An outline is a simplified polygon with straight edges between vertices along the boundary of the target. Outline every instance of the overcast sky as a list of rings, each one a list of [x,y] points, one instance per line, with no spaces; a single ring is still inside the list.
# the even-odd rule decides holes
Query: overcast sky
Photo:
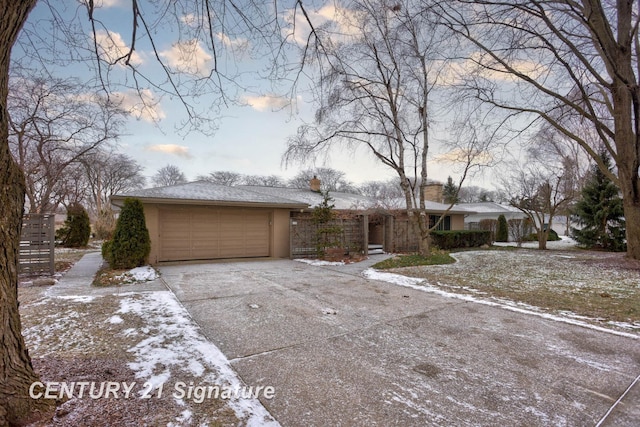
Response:
[[[255,74],[244,71],[260,69],[264,64],[259,61],[249,59],[248,55],[241,55],[222,65],[232,69],[244,88],[235,92],[235,96],[244,106],[231,103],[220,108],[217,131],[211,134],[192,132],[185,134],[175,130],[185,118],[184,108],[177,100],[166,97],[160,99],[151,89],[142,94],[160,102],[152,108],[141,109],[133,93],[122,92],[117,94],[132,111],[118,149],[133,157],[144,166],[146,175],[150,176],[168,163],[180,167],[189,179],[195,179],[197,175],[223,170],[253,175],[279,175],[288,179],[299,171],[313,165],[290,165],[286,168],[281,164],[287,138],[294,135],[298,126],[312,120],[314,111],[309,94],[303,91],[297,93],[293,108],[287,95],[279,96],[273,87],[274,82],[257,78]],[[98,12],[100,20],[108,31],[99,28],[97,40],[107,54],[119,55],[128,48],[131,35],[130,1],[120,0],[102,0]],[[348,180],[357,184],[371,180],[386,180],[395,177],[395,172],[384,166],[365,150],[354,152],[334,151],[324,162],[314,165],[334,168],[344,172]],[[176,46],[176,35],[169,29],[156,39],[158,53],[166,64],[176,67],[185,67],[197,73],[205,73],[210,69],[212,58],[205,50],[197,47],[187,62]],[[131,60],[152,76],[160,70],[150,47],[140,43]],[[429,178],[444,181],[448,175],[456,175],[451,165],[431,160]],[[28,20],[35,26],[42,20],[51,18],[51,11],[44,2],[40,2]],[[74,6],[55,6],[61,15],[76,15],[78,21],[87,23],[86,10]],[[330,0],[326,5],[311,11],[311,18],[319,22],[330,18],[335,14]],[[58,73],[80,76],[88,71],[79,65],[60,69]],[[226,39],[220,34],[219,42],[231,47],[251,43],[240,38]],[[203,105],[217,101],[216,95],[205,95],[197,101]],[[480,176],[468,185],[486,185]],[[284,94],[287,84],[278,87]],[[90,31],[88,25],[85,30],[90,41]],[[117,78],[117,68],[110,77]],[[307,83],[303,80],[300,87],[304,88]]]

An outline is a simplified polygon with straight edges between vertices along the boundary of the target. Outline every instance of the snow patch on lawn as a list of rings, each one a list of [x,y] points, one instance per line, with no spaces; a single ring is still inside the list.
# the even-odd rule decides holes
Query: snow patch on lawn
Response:
[[[567,236],[559,236],[561,240],[557,241],[547,241],[547,249],[569,249],[574,247],[578,244],[575,240]],[[517,247],[517,242],[494,242],[492,246],[511,247]],[[523,248],[538,248],[538,244],[537,240],[532,242],[523,242],[521,246]]]
[[[315,266],[341,266],[346,264],[343,262],[334,262],[321,260],[313,259],[294,259],[294,261],[300,262]]]
[[[69,300],[70,302],[85,303],[91,302],[96,298],[92,296],[91,296],[69,295],[67,296],[55,296],[55,298],[66,300]]]
[[[228,360],[216,346],[207,341],[187,312],[179,303],[171,292],[161,291],[128,296],[122,299],[117,314],[133,314],[147,320],[148,329],[146,338],[128,350],[135,355],[135,361],[128,364],[136,372],[136,376],[158,386],[168,380],[173,372],[182,370],[196,377],[201,378],[204,383],[235,390],[246,386],[233,369]],[[279,426],[278,422],[274,420],[256,397],[247,398],[241,395],[232,395],[228,402],[238,418],[245,420],[247,426]],[[183,413],[183,419],[189,414]],[[180,381],[179,376],[174,379]]]
[[[143,266],[132,269],[125,273],[116,277],[118,279],[125,281],[142,282],[147,281],[151,281],[156,279],[160,276],[155,269],[150,266]]]
[[[124,322],[124,321],[121,316],[115,315],[108,319],[108,321],[109,323],[114,324],[119,324]]]
[[[449,298],[453,298],[475,303],[502,308],[508,310],[520,313],[534,315],[550,320],[566,323],[616,335],[640,340],[640,335],[619,331],[597,326],[577,319],[541,312],[534,307],[509,301],[502,300],[499,302],[482,299],[475,296],[448,292],[429,284],[423,279],[404,276],[393,273],[386,273],[370,268],[362,272],[363,276],[368,279],[381,281],[425,292],[429,292]],[[628,325],[629,328],[634,328],[634,325]]]

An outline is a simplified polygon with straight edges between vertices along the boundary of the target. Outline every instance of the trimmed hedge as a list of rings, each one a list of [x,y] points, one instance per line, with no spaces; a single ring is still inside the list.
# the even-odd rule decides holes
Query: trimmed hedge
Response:
[[[491,245],[491,232],[487,230],[455,230],[451,231],[435,231],[431,232],[432,243],[441,249],[449,249],[471,247],[479,247],[485,245]]]
[[[560,241],[561,239],[555,230],[551,229],[549,233],[547,241]],[[533,233],[528,236],[528,240],[531,241],[538,241],[538,235],[537,233]]]

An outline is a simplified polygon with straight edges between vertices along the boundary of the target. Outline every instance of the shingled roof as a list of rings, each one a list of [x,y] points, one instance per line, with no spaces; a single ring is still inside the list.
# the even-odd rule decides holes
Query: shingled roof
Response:
[[[110,197],[114,203],[129,197],[135,197],[147,202],[164,203],[174,203],[178,202],[190,204],[207,204],[276,207],[300,209],[308,207],[307,203],[261,192],[255,192],[245,188],[214,184],[206,181],[198,181],[188,183],[162,187],[135,190]]]

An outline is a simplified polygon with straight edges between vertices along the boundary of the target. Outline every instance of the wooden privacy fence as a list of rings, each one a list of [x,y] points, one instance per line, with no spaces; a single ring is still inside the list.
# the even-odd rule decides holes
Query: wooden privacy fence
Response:
[[[290,220],[290,258],[313,257],[317,256],[317,249],[318,225],[313,223],[312,218],[304,217],[295,217]],[[365,234],[366,220],[361,216],[351,218],[341,218],[333,220],[321,227],[332,226],[336,226],[341,228],[341,233],[336,237],[340,242],[340,246],[346,249],[350,252],[363,252],[366,238]]]
[[[416,252],[419,250],[420,233],[417,224],[408,218],[394,218],[393,224],[388,231],[389,231],[391,235],[389,248],[387,250],[391,252],[403,253]]]
[[[55,269],[54,260],[55,238],[55,214],[27,214],[23,217],[23,221],[19,252],[19,273],[36,273],[47,272],[54,275]]]

